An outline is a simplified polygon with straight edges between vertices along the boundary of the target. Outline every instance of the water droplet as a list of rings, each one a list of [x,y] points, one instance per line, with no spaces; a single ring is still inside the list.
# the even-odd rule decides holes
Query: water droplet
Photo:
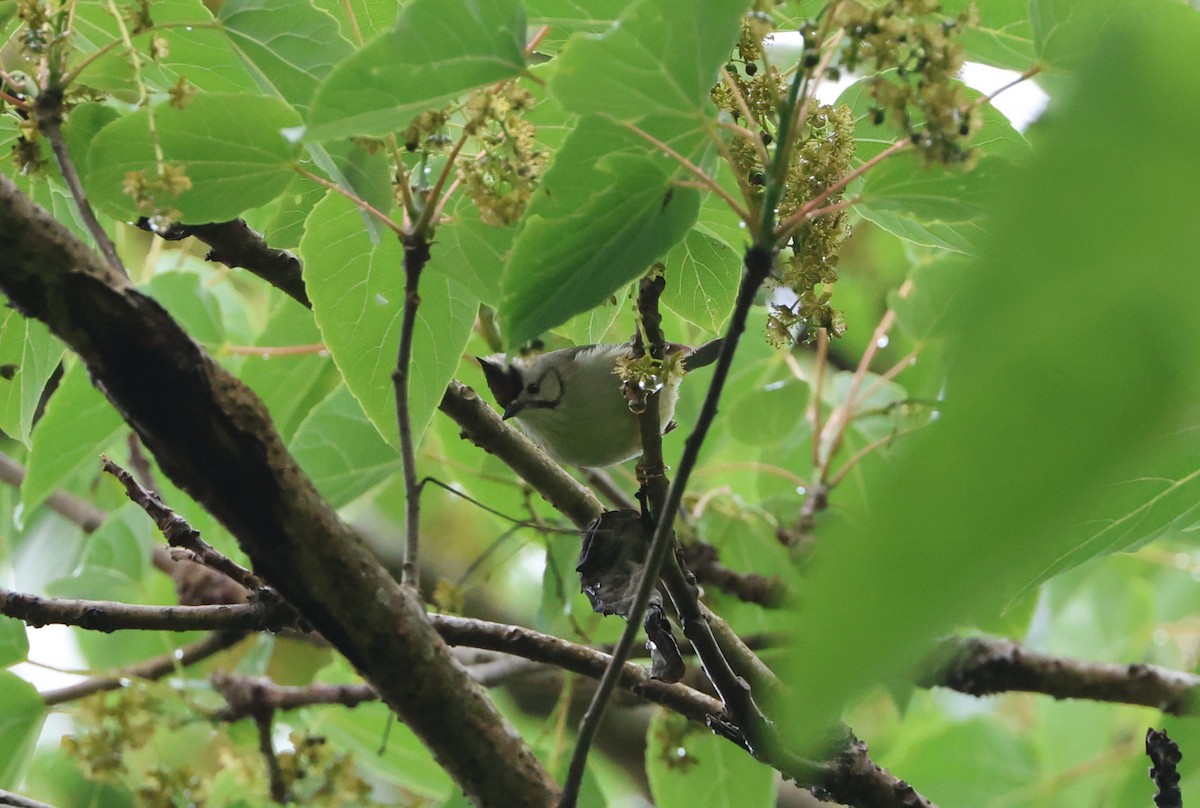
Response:
[[[384,296],[380,294],[375,294],[375,302],[380,305],[386,305],[389,303],[388,299]]]
[[[187,32],[191,32],[194,30],[192,26],[185,26],[184,29]]]
[[[183,649],[176,649],[173,653],[174,658],[181,661],[184,657],[184,653]]]
[[[261,358],[265,361],[270,359],[271,357],[269,353],[262,353],[263,354],[260,354]]]
[[[118,679],[118,683],[122,688],[126,688],[131,686],[132,682],[129,678],[122,677]]]
[[[887,335],[883,335],[877,340],[876,344],[877,348],[882,349],[887,347],[890,343],[890,339]]]

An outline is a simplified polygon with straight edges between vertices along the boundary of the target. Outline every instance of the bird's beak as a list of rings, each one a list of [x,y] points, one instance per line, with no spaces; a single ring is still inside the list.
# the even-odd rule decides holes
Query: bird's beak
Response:
[[[507,420],[519,414],[524,408],[525,402],[518,400],[514,400],[505,408],[502,416],[502,420]]]

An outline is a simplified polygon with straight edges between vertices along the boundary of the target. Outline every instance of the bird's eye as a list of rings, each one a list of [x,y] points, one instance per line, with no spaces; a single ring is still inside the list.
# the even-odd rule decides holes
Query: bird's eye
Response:
[[[531,395],[536,395],[539,391],[539,385],[536,383],[530,383],[526,388],[526,392]]]

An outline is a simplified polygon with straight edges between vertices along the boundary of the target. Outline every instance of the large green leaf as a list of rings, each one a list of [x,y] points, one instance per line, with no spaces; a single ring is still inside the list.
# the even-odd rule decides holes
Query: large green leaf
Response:
[[[13,310],[7,310],[0,319],[0,431],[28,446],[35,412],[47,382],[57,366],[64,352],[63,346],[40,321],[27,319]]]
[[[1163,471],[1177,488],[1187,472],[1169,462],[1179,458],[1179,428],[1194,426],[1192,407],[1200,394],[1200,370],[1193,347],[1200,342],[1200,276],[1193,265],[1200,243],[1191,212],[1200,164],[1191,142],[1176,133],[1200,130],[1200,88],[1188,72],[1200,47],[1200,17],[1181,3],[1143,3],[1095,43],[1073,96],[1045,126],[1036,159],[1005,182],[995,227],[955,306],[947,349],[952,358],[937,424],[911,439],[902,461],[870,477],[871,508],[822,525],[811,575],[804,582],[804,607],[796,614],[794,655],[785,675],[794,690],[780,727],[816,729],[832,721],[849,698],[885,677],[905,674],[927,650],[926,641],[962,623],[994,617],[1025,585],[1079,547],[1079,524],[1110,515],[1115,486]],[[1134,530],[1122,532],[1122,543],[1155,535],[1173,514],[1190,521],[1194,500],[1180,495]],[[1135,134],[1110,125],[1117,117],[1140,122]]]
[[[301,246],[306,286],[321,334],[349,389],[385,440],[393,446],[398,444],[395,404],[391,376],[396,364],[404,295],[403,249],[397,238],[387,237],[374,246],[357,209],[342,196],[331,192],[311,213]],[[420,286],[421,301],[415,329],[410,381],[410,407],[414,434],[419,438],[432,418],[433,412],[456,369],[474,320],[478,302],[460,285],[437,273],[424,273]]]
[[[214,20],[212,14],[200,0],[155,0],[149,11],[154,27],[132,37],[143,81],[149,89],[161,92],[168,90],[181,79],[205,92],[242,92],[255,90],[254,82]],[[79,75],[80,84],[114,93],[132,103],[138,98],[133,57],[121,47],[97,56],[99,49],[120,41],[123,36],[112,11],[122,8],[102,2],[76,3],[72,9],[72,43],[77,47],[79,56],[92,59]],[[151,36],[160,43],[159,51],[162,55],[157,60],[147,57]]]
[[[662,297],[663,304],[693,323],[711,332],[719,332],[730,315],[741,275],[741,257],[726,241],[697,229],[690,230],[685,238],[671,250],[666,259],[666,285]]]
[[[58,389],[47,404],[44,415],[33,430],[26,477],[21,486],[21,506],[24,514],[29,514],[51,493],[87,466],[99,469],[99,454],[112,444],[125,426],[119,413],[91,383],[85,366],[77,361],[68,365]]]
[[[515,76],[524,68],[525,18],[517,0],[471,0],[449,4],[438,0],[414,0],[404,8],[395,27],[371,41],[356,54],[340,63],[319,87],[309,119],[309,140],[320,141],[359,135],[381,135],[403,128],[415,114],[440,104],[465,91]]]
[[[22,778],[24,763],[38,736],[45,710],[42,700],[32,685],[8,671],[0,671],[0,737],[4,737],[4,743],[0,745],[0,788],[9,789],[14,788]]]
[[[337,22],[332,15],[315,7],[310,0],[228,0],[220,9],[218,17],[231,43],[260,85],[287,101],[303,113],[307,110],[318,82],[328,74],[332,66],[353,52],[353,47],[341,34]],[[286,18],[287,25],[280,25],[280,20]]]
[[[581,114],[599,114],[634,123],[653,115],[662,121],[678,117],[685,120],[671,125],[694,129],[700,120],[711,115],[710,91],[719,78],[718,69],[727,62],[739,30],[738,21],[749,4],[746,0],[699,0],[683,8],[669,0],[638,0],[602,35],[576,37],[563,49],[549,87],[565,109]]]
[[[378,431],[367,418],[359,404],[344,385],[339,385],[325,399],[312,409],[298,427],[289,447],[297,461],[313,480],[321,494],[335,509],[346,505],[390,476],[402,470],[401,458],[396,450],[382,439]]]
[[[294,176],[292,166],[300,147],[287,141],[281,132],[299,124],[299,118],[283,101],[249,94],[206,94],[195,97],[182,111],[164,103],[153,108],[153,132],[148,108],[143,108],[104,127],[92,142],[84,183],[93,204],[117,218],[136,218],[140,212],[123,187],[129,172],[142,172],[149,181],[157,175],[155,148],[156,138],[167,164],[184,168],[192,186],[175,198],[165,196],[158,200],[162,208],[178,207],[184,221],[197,223],[232,219],[248,209],[267,203],[285,190]]]
[[[767,808],[776,804],[774,772],[737,746],[707,731],[688,725],[685,720],[658,709],[647,730],[646,769],[657,808]]]
[[[624,127],[594,116],[583,119],[564,145],[528,211],[526,223],[515,244],[503,277],[504,297],[501,312],[506,344],[514,347],[607,300],[616,290],[640,276],[654,261],[682,237],[693,224],[699,208],[699,194],[691,188],[672,188],[670,179],[677,166]]]

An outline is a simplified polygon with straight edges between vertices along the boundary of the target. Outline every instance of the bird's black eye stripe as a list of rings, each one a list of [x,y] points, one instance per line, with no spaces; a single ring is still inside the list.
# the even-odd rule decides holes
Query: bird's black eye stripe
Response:
[[[530,383],[526,388],[526,392],[531,395],[536,395],[540,389],[538,383]]]

